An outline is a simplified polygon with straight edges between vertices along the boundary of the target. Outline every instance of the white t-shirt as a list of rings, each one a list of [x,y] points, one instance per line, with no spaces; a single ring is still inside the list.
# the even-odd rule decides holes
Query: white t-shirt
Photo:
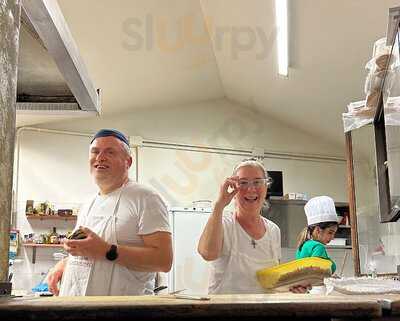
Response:
[[[279,227],[271,221],[263,217],[262,218],[266,228],[264,236],[260,240],[255,240],[242,228],[233,215],[230,213],[223,215],[223,234],[224,232],[222,253],[219,258],[211,262],[211,271],[209,289],[209,293],[262,293],[263,291],[256,279],[256,270],[266,267],[264,263],[273,265],[278,264],[281,257],[281,237]]]
[[[130,180],[125,187],[122,187],[106,195],[97,195],[95,200],[91,208],[90,212],[95,213],[110,198],[118,197],[120,190],[123,189],[119,205],[116,224],[117,238],[118,244],[125,245],[142,245],[143,242],[140,236],[153,233],[159,231],[170,232],[170,228],[168,218],[168,212],[165,203],[157,193],[143,185],[138,184]],[[77,225],[79,226],[80,221],[78,217]]]
[[[81,215],[78,216],[77,227],[81,225],[85,220],[90,221],[91,213],[97,213],[103,206],[106,207],[108,202],[112,201],[119,196],[121,190],[123,188],[116,216],[116,236],[118,245],[132,245],[139,246],[143,245],[143,241],[140,236],[149,234],[160,231],[170,233],[170,227],[168,219],[168,213],[166,205],[158,194],[152,190],[142,185],[129,181],[126,185],[106,195],[97,195],[91,207],[89,212],[85,218]],[[130,285],[129,295],[151,294],[153,291],[155,273],[134,271],[121,266],[120,269],[126,279],[127,285]],[[124,293],[119,293],[120,289],[115,287],[112,281],[111,295],[127,295]],[[82,213],[87,213],[87,210],[82,209]],[[91,206],[88,202],[84,207]]]

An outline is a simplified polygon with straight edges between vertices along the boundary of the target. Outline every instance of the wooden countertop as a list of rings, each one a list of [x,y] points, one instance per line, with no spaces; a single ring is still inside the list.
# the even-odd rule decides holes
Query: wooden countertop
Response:
[[[378,318],[382,316],[382,309],[380,304],[375,298],[358,296],[323,296],[317,295],[284,293],[286,294],[228,295],[218,295],[210,296],[211,300],[205,301],[178,299],[170,295],[150,296],[112,297],[64,297],[6,298],[0,299],[0,318],[4,320],[9,319],[16,320],[64,320],[110,320],[198,320],[206,318],[217,320],[253,320],[268,317],[268,320],[330,320],[330,318],[367,319]],[[400,296],[397,296],[397,302],[400,302]]]
[[[398,294],[386,294],[384,295],[366,295],[363,297],[367,298],[377,300],[380,304],[383,309],[384,310],[389,310],[391,315],[396,316],[400,315],[400,295]]]

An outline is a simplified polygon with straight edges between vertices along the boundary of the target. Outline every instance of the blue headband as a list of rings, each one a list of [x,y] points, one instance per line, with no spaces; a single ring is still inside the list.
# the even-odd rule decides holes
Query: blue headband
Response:
[[[107,137],[111,136],[116,138],[123,142],[128,146],[129,146],[129,142],[125,135],[118,131],[114,129],[101,129],[94,135],[90,143],[91,143],[96,139],[102,137]]]

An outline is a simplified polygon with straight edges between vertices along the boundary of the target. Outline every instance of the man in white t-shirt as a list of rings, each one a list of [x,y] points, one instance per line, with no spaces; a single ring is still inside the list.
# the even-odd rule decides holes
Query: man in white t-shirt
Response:
[[[199,254],[206,260],[211,262],[211,270],[209,286],[209,293],[217,294],[254,293],[263,293],[264,291],[258,282],[256,276],[256,270],[277,265],[281,257],[281,239],[279,227],[271,221],[266,219],[260,215],[270,181],[263,164],[254,159],[244,161],[237,165],[231,177],[227,178],[221,186],[219,196],[214,206],[213,211],[201,236],[198,247]],[[224,208],[235,198],[235,213],[223,214]]]
[[[82,207],[79,214],[77,225],[85,239],[69,239],[64,242],[64,248],[70,255],[65,259],[57,263],[47,277],[50,291],[57,295],[68,296],[99,295],[140,295],[153,293],[155,272],[168,272],[172,264],[172,245],[167,208],[158,194],[151,190],[130,180],[127,173],[132,163],[128,140],[121,132],[111,129],[102,129],[94,137],[90,145],[89,154],[90,171],[99,189],[98,193]],[[57,285],[61,280],[60,290]]]

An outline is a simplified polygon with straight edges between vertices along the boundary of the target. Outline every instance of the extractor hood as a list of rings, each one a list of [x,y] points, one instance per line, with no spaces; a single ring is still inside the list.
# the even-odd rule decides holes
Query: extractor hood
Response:
[[[23,0],[22,5],[20,35],[20,43],[18,67],[17,96],[17,116],[31,114],[36,117],[40,115],[61,115],[70,116],[98,115],[100,111],[100,96],[90,77],[85,65],[56,0]]]

